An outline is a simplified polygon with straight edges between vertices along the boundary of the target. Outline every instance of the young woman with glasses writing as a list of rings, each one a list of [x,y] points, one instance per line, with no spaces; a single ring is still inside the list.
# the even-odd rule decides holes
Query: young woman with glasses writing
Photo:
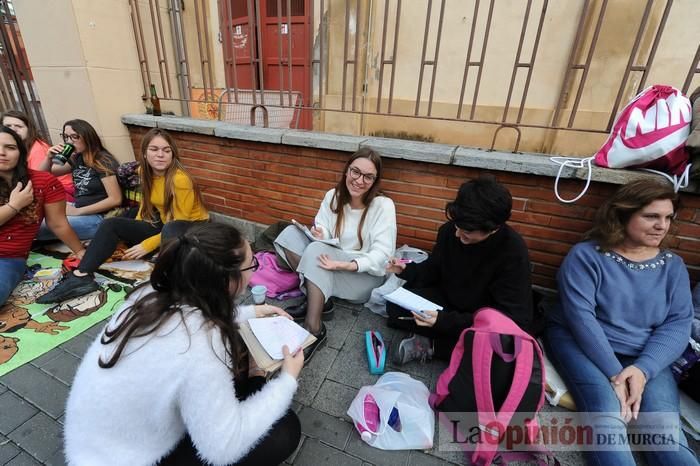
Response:
[[[202,465],[207,464],[270,465],[282,463],[297,448],[301,435],[299,419],[290,408],[303,362],[303,352],[283,347],[284,359],[280,374],[266,383],[263,377],[250,376],[248,355],[238,333],[238,324],[248,319],[276,314],[289,317],[282,309],[268,305],[235,306],[234,299],[244,291],[256,266],[250,245],[234,227],[215,222],[193,227],[175,240],[169,242],[160,253],[149,283],[133,291],[85,355],[73,382],[66,409],[65,448],[68,463],[77,466],[108,465]]]
[[[326,340],[326,329],[322,322],[322,313],[333,310],[325,303],[333,296],[356,302],[366,302],[372,290],[384,283],[386,262],[394,253],[397,232],[395,209],[392,200],[380,193],[382,162],[378,153],[371,149],[363,148],[353,154],[345,165],[342,175],[335,188],[326,193],[310,232],[318,240],[334,238],[338,240],[338,247],[315,241],[310,241],[302,231],[294,226],[287,227],[275,241],[276,252],[284,258],[291,268],[301,274],[306,295],[306,303],[286,310],[295,318],[304,319],[306,328],[317,337],[317,341],[306,350],[306,360],[310,359],[316,349]]]
[[[143,138],[141,147],[140,166],[142,193],[142,201],[136,219],[117,217],[104,220],[98,230],[77,270],[69,274],[52,290],[37,300],[38,303],[48,303],[59,302],[94,291],[99,288],[92,275],[115,251],[120,240],[126,242],[130,247],[123,256],[123,260],[137,260],[159,248],[162,239],[175,237],[181,234],[195,222],[208,220],[208,213],[204,205],[199,189],[181,164],[175,142],[167,132],[159,129],[152,129]]]
[[[16,132],[22,139],[27,147],[27,162],[28,168],[35,170],[39,170],[42,163],[45,159],[50,148],[49,144],[40,138],[38,131],[32,120],[28,118],[26,114],[15,110],[11,110],[4,113],[0,119],[3,125],[8,127]],[[74,189],[72,176],[69,172],[68,174],[56,177],[64,188],[66,195],[66,199],[69,203],[74,201]]]
[[[78,119],[66,121],[63,128],[62,136],[64,143],[52,146],[39,167],[41,171],[48,171],[57,176],[71,173],[75,189],[74,201],[66,205],[66,214],[71,225],[81,239],[89,239],[93,238],[106,212],[121,205],[122,193],[117,180],[116,173],[119,164],[113,155],[105,149],[96,131],[88,122]],[[65,163],[56,160],[55,156],[63,151],[66,144],[71,144],[75,150]],[[49,240],[55,237],[43,226],[38,236],[38,240]]]

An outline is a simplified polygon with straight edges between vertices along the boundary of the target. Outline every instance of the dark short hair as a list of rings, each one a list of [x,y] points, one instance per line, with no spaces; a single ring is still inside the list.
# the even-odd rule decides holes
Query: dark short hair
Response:
[[[512,196],[505,186],[497,182],[494,176],[485,176],[465,182],[460,186],[455,200],[447,204],[445,210],[446,217],[461,229],[471,231],[492,231],[503,225],[511,217],[512,203]]]

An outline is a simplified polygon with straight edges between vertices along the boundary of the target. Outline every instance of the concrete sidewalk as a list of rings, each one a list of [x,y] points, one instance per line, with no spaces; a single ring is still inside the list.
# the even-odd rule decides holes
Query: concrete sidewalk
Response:
[[[337,302],[333,320],[327,322],[328,332],[327,344],[319,350],[310,363],[303,371],[293,407],[301,419],[303,438],[296,452],[287,460],[288,464],[309,466],[324,465],[426,465],[465,464],[461,454],[436,450],[387,452],[370,447],[361,440],[345,412],[360,387],[374,383],[378,377],[369,374],[364,349],[364,332],[371,329],[380,331],[389,345],[394,338],[403,338],[404,334],[386,327],[384,319],[359,306]],[[98,325],[30,363],[0,378],[0,463],[14,466],[43,464],[64,465],[61,437],[64,407],[72,379],[82,356],[88,346],[101,330],[103,323]],[[400,368],[433,389],[440,373],[446,367],[445,363],[433,361],[427,364],[412,363]],[[556,454],[563,465],[585,465],[580,452]],[[700,449],[700,443],[690,442],[697,453]],[[545,409],[550,412],[554,409],[546,405]],[[398,370],[390,365],[388,370]]]

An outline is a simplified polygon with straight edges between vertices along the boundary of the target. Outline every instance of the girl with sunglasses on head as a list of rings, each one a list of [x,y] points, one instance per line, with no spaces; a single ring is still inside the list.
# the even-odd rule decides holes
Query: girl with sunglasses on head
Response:
[[[166,131],[159,129],[151,129],[143,138],[141,147],[140,166],[142,197],[141,204],[136,219],[121,217],[110,218],[103,221],[90,244],[85,255],[78,268],[64,278],[50,291],[38,299],[37,303],[51,303],[64,301],[96,290],[98,286],[94,279],[94,273],[115,251],[120,240],[131,246],[123,257],[124,261],[140,259],[159,248],[163,239],[175,237],[181,234],[195,222],[207,221],[209,216],[197,186],[181,164],[177,147],[174,140]]]
[[[280,374],[266,383],[264,377],[250,376],[247,353],[238,332],[238,324],[248,319],[276,314],[289,317],[283,310],[270,305],[236,306],[234,300],[243,293],[256,267],[250,246],[235,227],[217,223],[208,223],[195,226],[165,246],[157,260],[149,282],[134,290],[84,356],[73,383],[66,407],[65,450],[68,463],[75,466],[112,465],[202,465],[206,464],[267,465],[279,464],[292,454],[298,445],[301,434],[299,419],[290,407],[304,361],[302,352],[283,347],[284,359]]]
[[[353,154],[345,165],[340,179],[334,188],[326,193],[310,232],[318,240],[336,238],[339,248],[317,241],[311,241],[297,226],[288,226],[275,241],[276,251],[292,269],[300,273],[306,294],[306,302],[286,310],[297,319],[304,319],[306,328],[317,337],[317,341],[306,349],[306,359],[310,360],[316,349],[326,340],[326,329],[321,316],[332,312],[332,304],[328,300],[334,296],[354,302],[363,303],[367,301],[373,289],[383,284],[385,277],[385,262],[394,254],[397,230],[395,208],[392,200],[381,194],[382,161],[378,153],[372,149],[362,148]]]
[[[0,126],[0,238],[0,306],[5,303],[9,295],[21,280],[25,271],[27,257],[42,220],[46,218],[47,225],[79,258],[84,252],[84,248],[67,221],[64,211],[65,207],[65,194],[59,182],[50,174],[26,168],[27,149],[20,136],[8,127]]]
[[[4,113],[0,118],[2,125],[6,126],[15,131],[21,138],[27,147],[27,163],[29,168],[35,170],[39,170],[42,163],[45,159],[50,148],[49,144],[40,138],[38,131],[32,120],[28,118],[26,114],[15,110],[11,110]],[[72,175],[70,173],[65,175],[57,176],[57,178],[64,188],[66,195],[66,199],[69,203],[74,201],[74,188]]]
[[[117,180],[116,173],[119,164],[113,155],[105,149],[95,129],[86,120],[74,119],[64,123],[62,136],[64,143],[52,146],[39,166],[39,170],[48,171],[57,176],[71,173],[75,189],[74,201],[66,205],[66,214],[71,225],[81,239],[89,239],[93,238],[106,212],[122,204],[122,192]],[[64,150],[65,144],[71,144],[75,149],[65,164],[56,160],[55,156]],[[42,228],[37,239],[42,240],[50,240],[55,238],[47,229]]]

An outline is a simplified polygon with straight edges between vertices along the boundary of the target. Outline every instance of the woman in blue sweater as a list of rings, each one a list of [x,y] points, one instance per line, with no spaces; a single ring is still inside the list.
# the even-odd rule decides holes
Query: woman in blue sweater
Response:
[[[641,446],[650,465],[698,465],[697,460],[680,429],[669,425],[679,426],[679,399],[678,390],[669,366],[682,352],[688,343],[693,312],[688,273],[682,258],[660,247],[672,223],[677,197],[671,187],[652,180],[639,180],[623,186],[598,209],[593,229],[587,233],[585,241],[574,246],[565,259],[558,273],[560,304],[550,318],[546,339],[548,355],[564,379],[581,413],[586,413],[582,421],[593,427],[593,444],[583,447],[588,463],[594,465],[635,465],[629,445],[620,443],[630,431],[664,435],[650,436]],[[662,431],[645,429],[642,424],[667,427]],[[663,419],[651,418],[649,413],[662,413]]]

